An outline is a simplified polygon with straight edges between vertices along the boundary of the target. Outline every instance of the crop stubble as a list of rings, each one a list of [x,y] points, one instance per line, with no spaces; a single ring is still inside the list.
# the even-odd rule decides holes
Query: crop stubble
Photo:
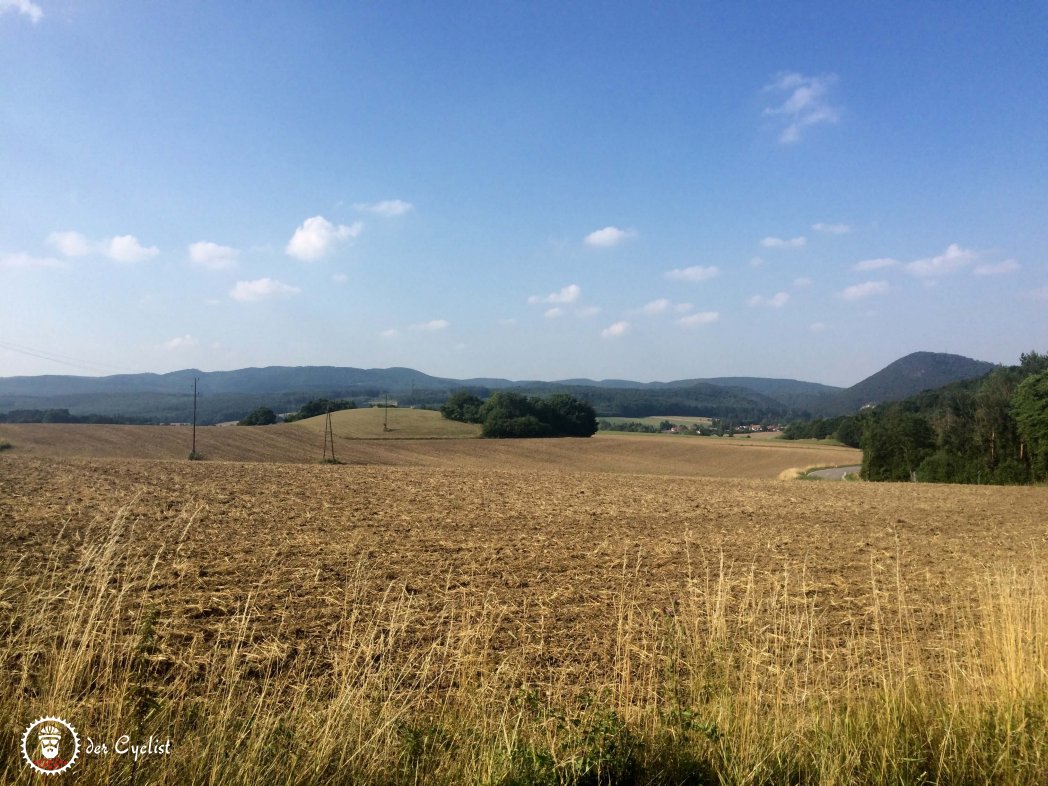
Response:
[[[871,619],[879,594],[905,604],[919,635],[936,638],[948,610],[992,568],[1025,569],[1048,560],[1047,489],[899,484],[834,484],[586,473],[362,466],[327,466],[73,459],[47,460],[0,458],[0,551],[8,605],[21,584],[52,564],[72,572],[86,543],[107,536],[115,525],[127,545],[127,559],[138,560],[156,616],[156,662],[164,668],[193,668],[235,615],[250,607],[255,632],[244,656],[262,672],[309,661],[335,635],[348,605],[381,607],[391,592],[408,598],[421,622],[402,642],[424,644],[454,598],[481,598],[498,618],[491,650],[518,656],[537,679],[549,671],[585,673],[607,667],[624,591],[635,608],[655,618],[673,615],[683,586],[723,570],[761,582],[786,575],[791,589],[842,642]],[[904,577],[906,597],[895,599],[897,577]]]

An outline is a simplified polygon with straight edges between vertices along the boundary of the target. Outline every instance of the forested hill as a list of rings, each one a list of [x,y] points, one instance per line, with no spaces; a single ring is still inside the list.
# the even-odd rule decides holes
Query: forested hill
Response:
[[[948,353],[916,352],[895,361],[876,373],[827,400],[821,410],[812,414],[833,415],[849,414],[866,405],[902,400],[923,391],[939,388],[954,382],[982,377],[994,369],[994,364]]]
[[[455,379],[432,376],[410,368],[369,369],[323,366],[295,367],[279,366],[210,372],[189,369],[163,374],[126,374],[101,377],[64,376],[0,377],[0,414],[18,410],[68,410],[70,414],[143,418],[157,422],[185,421],[191,418],[193,379],[199,379],[199,415],[203,423],[239,419],[260,405],[291,412],[313,397],[350,398],[360,404],[388,394],[404,405],[439,407],[454,390],[466,388],[482,396],[503,388],[542,395],[563,391],[591,402],[601,415],[643,416],[652,415],[696,415],[743,421],[780,420],[852,412],[867,403],[894,400],[940,384],[985,373],[994,366],[953,355],[915,353],[894,363],[849,390],[799,380],[752,377],[701,378],[663,382],[567,380],[556,382],[521,381],[493,378]]]

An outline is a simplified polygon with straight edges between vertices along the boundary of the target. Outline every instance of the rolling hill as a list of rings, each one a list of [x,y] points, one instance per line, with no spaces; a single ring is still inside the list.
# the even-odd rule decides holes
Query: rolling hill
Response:
[[[565,391],[591,402],[602,416],[691,415],[747,421],[788,419],[806,414],[825,416],[852,412],[866,404],[898,400],[935,387],[989,373],[994,364],[949,354],[917,352],[898,360],[848,389],[797,380],[750,377],[700,378],[662,382],[573,379],[550,382],[487,378],[455,379],[432,376],[410,368],[367,369],[324,366],[289,367],[279,366],[210,372],[188,369],[162,374],[125,374],[100,377],[53,375],[0,378],[0,411],[66,409],[75,416],[88,414],[142,418],[160,422],[185,422],[191,419],[193,378],[199,378],[198,417],[203,424],[238,419],[260,405],[282,412],[293,411],[312,398],[352,398],[361,402],[388,394],[405,404],[438,407],[454,389],[468,388],[483,396],[494,390],[510,388],[536,396]]]

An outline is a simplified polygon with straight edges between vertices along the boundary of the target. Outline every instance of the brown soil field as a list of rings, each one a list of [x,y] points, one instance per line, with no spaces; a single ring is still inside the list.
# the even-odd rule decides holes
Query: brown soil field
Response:
[[[338,460],[351,464],[485,470],[492,468],[538,471],[594,472],[701,477],[775,478],[790,468],[842,466],[861,462],[861,452],[855,449],[775,441],[647,435],[599,435],[589,439],[485,440],[473,439],[336,439]],[[2,424],[0,435],[15,447],[5,453],[15,457],[159,459],[186,459],[190,444],[190,428],[181,426],[133,426],[58,424]],[[210,426],[197,428],[197,450],[209,461],[316,463],[322,456],[322,431],[306,425],[288,424],[263,427]]]
[[[839,623],[841,634],[871,613],[878,591],[893,597],[898,575],[907,577],[906,604],[934,637],[941,609],[994,567],[1048,564],[1048,489],[892,484],[841,484],[499,470],[102,460],[53,460],[7,454],[0,458],[0,555],[8,591],[49,564],[76,563],[78,550],[115,524],[146,565],[158,554],[149,592],[158,610],[159,658],[185,660],[187,643],[216,632],[250,597],[265,634],[249,657],[282,657],[325,637],[344,610],[343,586],[363,569],[373,602],[395,587],[435,613],[456,593],[493,599],[507,622],[541,632],[544,659],[602,660],[601,648],[626,574],[639,607],[656,614],[670,611],[683,584],[710,569],[788,575],[831,629]]]

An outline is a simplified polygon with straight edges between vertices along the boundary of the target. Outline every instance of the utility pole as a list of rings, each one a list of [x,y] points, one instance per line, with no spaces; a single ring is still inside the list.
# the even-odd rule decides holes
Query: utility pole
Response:
[[[195,459],[197,458],[196,447],[196,436],[197,414],[197,394],[198,378],[194,376],[194,388],[192,434],[192,444],[190,458]]]
[[[324,448],[322,463],[338,463],[335,453],[334,437],[331,419],[331,409],[329,404],[327,411],[325,423]],[[327,454],[328,445],[330,441],[331,456],[329,461]]]
[[[388,401],[388,393],[385,394],[384,417],[384,432],[389,432],[388,423],[388,408],[389,410]]]

